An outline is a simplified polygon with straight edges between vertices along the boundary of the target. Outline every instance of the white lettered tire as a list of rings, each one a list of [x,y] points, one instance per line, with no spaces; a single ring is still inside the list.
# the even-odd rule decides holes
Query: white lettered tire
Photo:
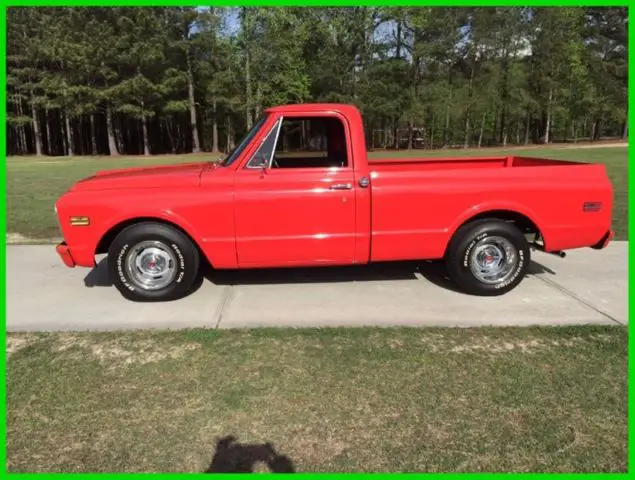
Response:
[[[184,297],[189,293],[198,277],[200,262],[200,256],[197,248],[187,236],[176,228],[157,222],[146,221],[128,226],[118,234],[110,246],[108,253],[108,268],[113,283],[125,298],[135,301],[167,301]]]
[[[530,252],[529,245],[524,235],[514,224],[496,219],[484,219],[468,223],[459,229],[453,237],[448,247],[445,260],[449,277],[466,293],[482,296],[495,296],[504,294],[516,288],[526,275],[530,261]]]

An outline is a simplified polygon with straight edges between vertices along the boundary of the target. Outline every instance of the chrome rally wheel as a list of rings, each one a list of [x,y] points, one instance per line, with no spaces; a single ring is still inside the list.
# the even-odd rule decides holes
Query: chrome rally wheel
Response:
[[[163,288],[170,284],[175,278],[177,271],[177,261],[176,256],[168,246],[159,241],[144,241],[131,248],[126,256],[125,263],[129,276],[131,282],[137,287],[142,289],[151,291]]]
[[[518,263],[518,257],[515,247],[507,238],[498,237],[487,237],[479,241],[472,250],[470,264],[470,268],[473,275],[480,281],[487,284],[496,284],[504,281],[512,274]]]

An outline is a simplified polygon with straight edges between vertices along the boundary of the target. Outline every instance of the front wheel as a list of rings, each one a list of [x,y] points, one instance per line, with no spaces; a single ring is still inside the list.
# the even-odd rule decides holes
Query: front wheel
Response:
[[[189,292],[197,278],[200,263],[198,250],[188,237],[175,228],[157,222],[144,222],[127,227],[119,233],[109,248],[108,263],[111,277],[116,287],[125,298],[135,301],[161,301],[172,300],[183,297]]]
[[[513,224],[499,220],[478,220],[465,225],[458,230],[451,241],[446,256],[446,263],[449,276],[461,289],[470,294],[482,296],[492,296],[501,295],[510,291],[520,284],[527,272],[530,260],[530,251],[528,243],[522,232]]]

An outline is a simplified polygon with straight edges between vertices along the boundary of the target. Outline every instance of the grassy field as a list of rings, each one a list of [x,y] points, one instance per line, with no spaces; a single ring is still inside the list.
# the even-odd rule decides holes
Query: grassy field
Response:
[[[239,442],[270,443],[293,462],[296,471],[627,471],[627,331],[626,327],[586,327],[445,329],[337,329],[225,331],[195,330],[181,332],[8,334],[8,471],[202,472],[209,466],[217,438],[233,434]]]
[[[71,159],[59,157],[40,159],[32,157],[12,157],[7,160],[7,232],[35,239],[45,239],[60,236],[53,210],[54,201],[76,181],[103,169],[131,167],[140,165],[169,164],[183,162],[212,160],[218,156],[195,155],[182,156],[124,157],[113,159],[106,157],[78,157]],[[424,151],[408,151],[371,153],[371,158],[383,157],[418,156],[430,156],[492,155],[507,154],[524,155],[590,162],[605,163],[615,188],[614,226],[617,239],[627,239],[627,198],[628,188],[627,149],[622,147],[590,148],[556,148],[540,148],[504,150],[484,149],[480,150]]]

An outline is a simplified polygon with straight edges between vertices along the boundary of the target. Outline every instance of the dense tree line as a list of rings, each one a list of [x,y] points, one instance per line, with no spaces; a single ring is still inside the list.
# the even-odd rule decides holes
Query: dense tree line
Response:
[[[322,101],[355,103],[364,113],[368,145],[377,148],[427,148],[522,144],[626,136],[627,40],[627,8],[222,8],[12,8],[8,9],[7,66],[7,154],[72,155],[154,154],[229,150],[268,105]]]

